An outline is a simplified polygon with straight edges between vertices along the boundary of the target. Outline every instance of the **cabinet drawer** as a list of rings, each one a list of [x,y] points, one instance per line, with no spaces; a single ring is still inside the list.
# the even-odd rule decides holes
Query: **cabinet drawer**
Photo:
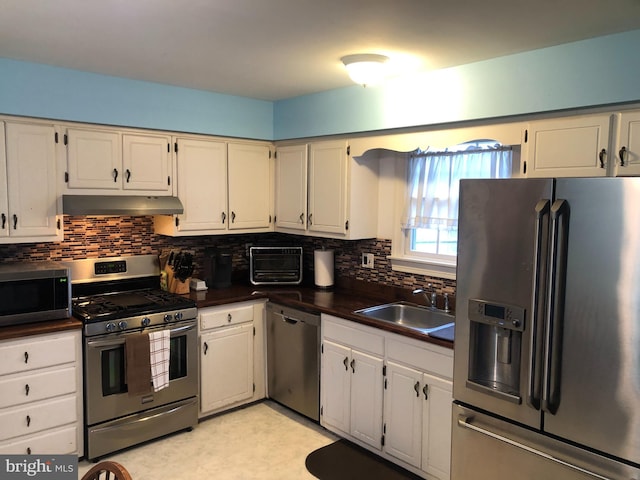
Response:
[[[76,368],[73,366],[42,372],[34,372],[30,374],[13,375],[8,379],[4,379],[0,380],[0,390],[2,394],[0,397],[0,408],[23,404],[37,401],[62,395],[76,392],[78,390]]]
[[[418,344],[413,343],[409,340],[388,339],[386,347],[387,351],[387,358],[397,361],[426,372],[431,372],[439,376],[449,379],[453,378],[453,352],[443,347],[435,346],[422,341]]]
[[[38,455],[50,455],[73,454],[78,452],[77,444],[78,434],[78,429],[77,425],[72,425],[57,429],[45,431],[35,435],[30,435],[26,437],[21,437],[6,442],[0,443],[0,454],[13,455],[23,455],[27,454]]]
[[[357,323],[322,314],[322,337],[333,340],[357,349],[379,355],[384,355],[384,338],[381,331],[371,327],[359,325]]]
[[[66,333],[48,336],[30,337],[26,339],[12,340],[0,343],[0,375],[32,370],[76,361],[76,353],[80,340],[79,335]]]
[[[243,306],[244,307],[219,309],[208,311],[204,311],[200,313],[200,326],[202,330],[243,323],[253,321],[253,305]]]
[[[2,425],[2,429],[0,429],[0,441],[19,436],[35,433],[55,427],[75,422],[77,421],[77,397],[74,395],[53,400],[40,402],[21,407],[6,409],[0,412],[0,425]]]

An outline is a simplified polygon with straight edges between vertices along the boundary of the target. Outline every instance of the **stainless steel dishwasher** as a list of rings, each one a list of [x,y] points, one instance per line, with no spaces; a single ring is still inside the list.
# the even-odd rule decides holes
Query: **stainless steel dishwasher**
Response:
[[[313,420],[319,422],[320,364],[319,348],[320,342],[320,315],[306,311],[274,303],[268,302],[266,307],[267,315],[267,350],[268,396],[272,399]]]

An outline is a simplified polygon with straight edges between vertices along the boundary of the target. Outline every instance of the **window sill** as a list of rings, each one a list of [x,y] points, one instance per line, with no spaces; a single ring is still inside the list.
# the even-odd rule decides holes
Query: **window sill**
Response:
[[[456,280],[456,264],[448,262],[436,262],[432,260],[428,260],[409,257],[392,256],[387,257],[391,262],[392,270],[406,273],[419,274],[429,276]]]

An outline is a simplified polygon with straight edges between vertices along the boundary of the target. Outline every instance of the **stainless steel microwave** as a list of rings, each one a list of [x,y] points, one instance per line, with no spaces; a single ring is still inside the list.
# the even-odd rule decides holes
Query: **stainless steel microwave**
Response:
[[[13,263],[0,265],[0,327],[4,326],[67,318],[71,316],[71,290],[70,269],[61,262],[38,262]]]
[[[250,249],[250,280],[252,284],[257,285],[271,284],[290,285],[300,284],[302,282],[303,266],[303,251],[302,247],[296,246],[252,246]]]

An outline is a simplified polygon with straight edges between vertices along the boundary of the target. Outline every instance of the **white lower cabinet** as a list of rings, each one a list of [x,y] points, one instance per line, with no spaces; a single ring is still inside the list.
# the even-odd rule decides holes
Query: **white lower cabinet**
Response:
[[[330,430],[425,478],[432,479],[449,480],[450,468],[453,350],[327,315],[322,316],[321,424]]]
[[[0,342],[0,416],[0,454],[83,454],[82,423],[82,377],[81,334],[79,330],[30,336]]]
[[[260,399],[265,397],[264,301],[259,302],[246,302],[215,307],[203,308],[199,310],[200,345],[200,416],[202,417]]]

